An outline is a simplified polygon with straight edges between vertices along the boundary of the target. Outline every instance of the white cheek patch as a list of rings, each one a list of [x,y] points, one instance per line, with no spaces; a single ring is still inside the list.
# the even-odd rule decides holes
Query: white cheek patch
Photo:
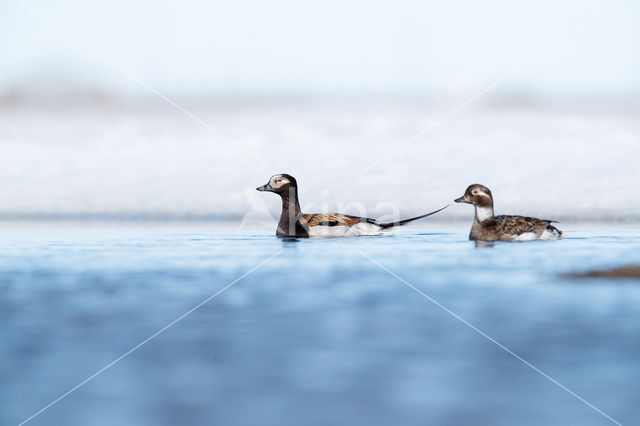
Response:
[[[285,178],[279,177],[272,177],[270,184],[272,188],[279,188],[284,185],[289,183],[289,180]],[[280,182],[277,181],[280,180]]]

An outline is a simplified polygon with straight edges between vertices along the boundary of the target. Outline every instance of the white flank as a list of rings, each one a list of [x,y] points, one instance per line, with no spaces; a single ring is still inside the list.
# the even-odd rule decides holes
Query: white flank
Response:
[[[529,232],[518,235],[514,240],[515,241],[530,241],[538,239],[538,237],[536,233],[532,232]]]
[[[545,229],[539,236],[533,232],[529,232],[518,235],[515,239],[515,241],[522,241],[543,240],[550,240],[559,239],[560,235],[556,232],[548,229]]]
[[[325,226],[320,225],[314,226],[309,228],[309,237],[341,237],[346,235],[350,228],[346,226]]]
[[[367,236],[373,236],[383,234],[380,226],[368,223],[358,223],[350,227],[346,226],[320,226],[322,225],[314,226],[309,228],[309,237],[344,237]]]
[[[379,225],[372,224],[370,223],[362,222],[356,224],[350,228],[348,236],[371,236],[380,235],[384,232]]]

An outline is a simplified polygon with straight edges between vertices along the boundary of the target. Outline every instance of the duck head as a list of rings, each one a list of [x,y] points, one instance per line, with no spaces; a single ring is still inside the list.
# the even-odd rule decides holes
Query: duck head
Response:
[[[292,189],[297,188],[297,183],[296,179],[292,176],[287,174],[277,174],[272,176],[267,184],[261,186],[255,189],[264,192],[273,192],[281,195],[286,194]]]
[[[489,207],[493,205],[492,193],[488,188],[482,185],[478,184],[471,184],[466,190],[464,195],[454,200],[457,203],[466,203],[471,204],[475,206],[485,207]]]

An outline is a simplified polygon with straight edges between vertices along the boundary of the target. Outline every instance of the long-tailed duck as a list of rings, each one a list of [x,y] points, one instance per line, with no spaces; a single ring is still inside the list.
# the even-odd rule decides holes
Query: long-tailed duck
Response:
[[[475,216],[469,237],[470,240],[483,241],[521,241],[558,239],[564,234],[553,225],[554,221],[521,216],[505,215],[494,216],[492,192],[485,186],[478,184],[473,184],[467,188],[464,195],[454,201],[458,203],[467,203],[475,206]]]
[[[262,191],[274,192],[282,198],[282,210],[276,234],[282,237],[331,237],[370,236],[379,235],[394,227],[403,225],[418,219],[432,215],[442,210],[448,206],[420,216],[395,222],[380,223],[373,219],[335,213],[323,214],[303,214],[300,208],[298,196],[298,188],[296,179],[288,174],[278,174],[271,177],[268,183],[255,189]]]

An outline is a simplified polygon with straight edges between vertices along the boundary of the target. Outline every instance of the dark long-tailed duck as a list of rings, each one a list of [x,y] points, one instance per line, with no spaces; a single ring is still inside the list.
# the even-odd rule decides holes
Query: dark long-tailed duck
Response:
[[[468,187],[462,197],[456,199],[455,202],[472,204],[475,208],[475,216],[469,237],[470,240],[483,241],[520,241],[557,239],[562,237],[562,232],[552,225],[555,221],[520,216],[506,215],[494,216],[492,192],[485,186],[478,184],[473,184]]]
[[[418,219],[432,215],[447,207],[416,217],[395,222],[380,223],[373,219],[335,213],[323,214],[303,214],[300,208],[298,196],[298,188],[296,179],[288,174],[278,174],[271,177],[268,183],[257,188],[258,191],[274,192],[282,198],[282,210],[276,234],[282,237],[333,237],[366,236],[379,235],[394,227],[403,225]]]

